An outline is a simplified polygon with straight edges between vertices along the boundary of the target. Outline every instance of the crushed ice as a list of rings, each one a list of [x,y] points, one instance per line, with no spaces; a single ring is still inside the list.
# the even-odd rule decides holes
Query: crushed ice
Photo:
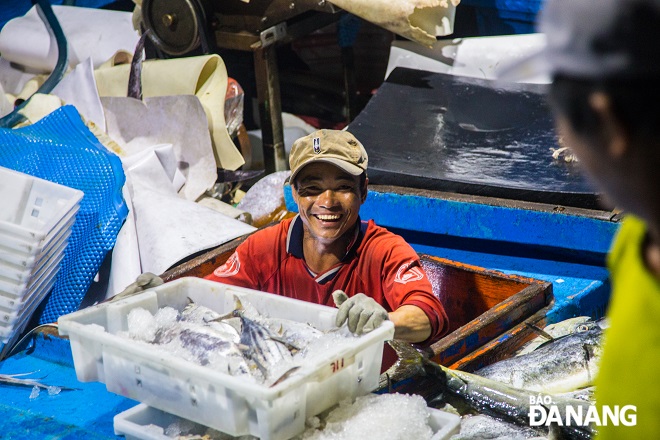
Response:
[[[61,387],[55,386],[48,386],[47,388],[48,396],[57,395],[61,392]]]
[[[128,331],[130,338],[147,342],[153,342],[155,338],[159,325],[155,317],[146,309],[140,307],[132,309],[129,313],[127,319],[128,323]]]
[[[386,440],[431,439],[433,432],[429,424],[430,413],[425,401],[421,396],[413,395],[393,394],[377,395],[371,394],[366,396],[358,397],[355,402],[343,401],[326,416],[325,420],[308,420],[308,425],[312,425],[300,436],[300,440],[343,440],[375,438]],[[317,429],[323,425],[323,429]]]
[[[372,394],[358,398],[353,403],[349,400],[342,401],[332,409],[316,417],[307,418],[305,431],[292,440],[346,440],[365,439],[394,440],[430,440],[434,434],[429,424],[430,412],[423,398],[416,395],[392,394],[379,395]],[[211,440],[257,440],[251,435],[234,437],[182,418],[178,418],[163,429],[166,436],[181,439],[203,438]]]
[[[40,393],[40,389],[38,386],[34,386],[30,394],[29,399],[32,400],[36,399],[39,395]]]
[[[291,355],[287,361],[268,365],[267,378],[254,361],[245,356],[246,348],[240,345],[240,336],[241,326],[239,318],[220,318],[219,314],[203,306],[191,304],[181,312],[170,306],[159,308],[155,314],[141,307],[133,308],[127,316],[127,330],[118,333],[119,336],[145,343],[172,356],[223,372],[269,386],[277,382],[279,378],[295,374],[295,368],[303,365],[303,363],[312,364],[319,359],[326,361],[327,353],[335,351],[340,344],[348,346],[357,338],[344,328],[323,332],[308,324],[284,319],[271,318],[261,315],[248,301],[243,301],[241,305],[244,315],[265,327],[277,338],[283,340],[291,351]]]

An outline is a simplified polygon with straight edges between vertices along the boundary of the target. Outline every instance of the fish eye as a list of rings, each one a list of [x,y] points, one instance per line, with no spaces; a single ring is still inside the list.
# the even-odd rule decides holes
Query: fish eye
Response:
[[[577,332],[585,332],[589,330],[590,328],[590,326],[586,324],[582,324],[577,327]]]

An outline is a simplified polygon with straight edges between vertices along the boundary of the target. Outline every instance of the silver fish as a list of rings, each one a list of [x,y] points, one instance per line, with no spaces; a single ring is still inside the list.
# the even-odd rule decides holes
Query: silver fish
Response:
[[[452,435],[449,440],[486,440],[493,439],[522,440],[546,438],[547,437],[539,437],[539,432],[529,427],[525,427],[505,422],[483,414],[462,416],[460,427],[460,433]]]
[[[296,351],[298,351],[307,346],[313,341],[322,337],[324,333],[308,324],[285,319],[269,318],[264,320],[264,323],[272,333],[285,342]]]
[[[241,325],[239,346],[245,358],[253,362],[256,367],[261,373],[265,382],[276,383],[281,376],[290,374],[289,370],[293,367],[293,359],[291,351],[298,349],[275,334],[265,325],[260,322],[262,318],[258,311],[249,303],[242,303],[239,297],[234,296],[235,304],[235,309],[227,315],[219,317],[214,321],[222,321],[236,317],[240,319]]]
[[[177,356],[202,366],[207,366],[232,375],[244,375],[250,373],[250,369],[238,346],[240,336],[237,330],[224,322],[204,322],[219,315],[210,309],[191,303],[180,312],[173,308],[165,307],[158,310],[154,317],[149,311],[139,307],[131,310],[128,317],[129,329],[127,337],[159,346]]]
[[[601,352],[602,331],[598,326],[589,330],[568,335],[557,339],[527,354],[503,360],[475,371],[477,375],[501,382],[515,387],[547,394],[554,394],[570,392],[593,385],[593,381],[597,373]]]
[[[182,347],[185,347],[201,366],[209,364],[211,354],[219,352],[226,356],[230,355],[236,345],[233,342],[218,338],[213,335],[196,330],[183,328],[179,333],[178,337]]]
[[[218,337],[222,337],[232,341],[238,343],[240,339],[241,326],[239,318],[230,318],[223,316],[211,309],[191,302],[183,310],[180,315],[179,321],[194,324],[199,324],[206,327],[210,330],[218,333]]]
[[[396,340],[386,341],[395,351],[398,356],[397,361],[379,376],[379,384],[377,391],[387,391],[392,392],[392,386],[395,384],[403,383],[419,374],[420,372],[419,362],[416,360],[420,355],[427,359],[431,359],[431,353],[427,352],[419,351],[410,344]],[[405,393],[405,390],[400,391]]]
[[[51,386],[42,383],[34,379],[21,379],[20,376],[25,376],[33,373],[20,373],[18,374],[9,375],[7,374],[0,374],[0,384],[17,386],[36,387],[44,389],[49,389]],[[78,390],[80,389],[61,386],[55,386],[59,389],[69,391],[74,390]]]
[[[570,398],[583,400],[591,403],[595,402],[595,386],[588,387],[569,392],[565,393],[557,394],[556,395]]]
[[[184,321],[196,323],[201,323],[205,324],[209,322],[214,321],[221,317],[222,315],[207,307],[198,304],[193,302],[189,298],[189,304],[180,312],[179,320]]]
[[[526,354],[555,339],[575,333],[587,331],[598,326],[598,322],[594,321],[589,316],[578,316],[561,321],[557,323],[547,325],[542,330],[534,329],[541,334],[528,343],[515,354],[520,355]]]
[[[513,387],[497,381],[473,374],[447,368],[428,359],[418,352],[407,350],[405,356],[401,347],[411,345],[395,340],[392,345],[400,356],[400,361],[405,364],[410,372],[415,368],[419,371],[415,378],[416,382],[427,379],[424,397],[435,406],[444,403],[449,403],[459,410],[460,414],[467,414],[468,410],[492,416],[498,419],[526,427],[530,427],[530,407],[540,393]],[[560,430],[563,437],[569,439],[589,439],[594,432],[591,426],[556,426],[551,428]],[[581,400],[558,396],[548,396],[551,400],[551,404],[557,406],[561,414],[566,414],[566,407],[581,408],[586,413],[590,403]]]
[[[241,319],[242,327],[239,346],[244,356],[254,362],[263,375],[265,379],[271,379],[275,377],[277,371],[279,374],[284,372],[283,368],[290,368],[293,362],[293,358],[286,342],[272,334],[266,327],[251,319],[244,316],[239,311],[237,316]]]
[[[181,321],[157,331],[154,343],[162,346],[173,352],[178,353],[186,359],[199,365],[212,367],[217,370],[236,376],[250,375],[251,370],[239,346],[236,333],[219,331],[210,325],[203,325]]]
[[[235,375],[249,375],[255,380],[268,386],[274,386],[296,373],[300,366],[298,361],[294,361],[293,354],[309,348],[311,342],[325,334],[307,324],[281,319],[269,318],[260,314],[256,308],[247,302],[243,303],[235,296],[235,309],[223,315],[207,307],[191,302],[179,312],[172,308],[164,308],[159,310],[155,317],[145,310],[141,320],[134,320],[147,329],[156,329],[150,338],[139,338],[144,331],[128,332],[131,337],[161,346],[187,360]],[[147,318],[152,318],[149,322],[144,323]]]
[[[446,368],[429,360],[423,359],[423,364],[425,372],[439,381],[444,389],[443,400],[449,396],[460,399],[477,412],[489,415],[505,421],[528,427],[530,426],[530,403],[538,394],[534,392],[516,388],[473,374]],[[563,438],[572,439],[590,439],[595,432],[592,426],[556,426],[552,429],[559,429]],[[586,413],[590,404],[582,400],[573,399],[557,396],[550,396],[552,404],[559,409],[560,414],[566,414],[568,407],[576,408],[580,407]],[[543,404],[547,409],[547,405]]]

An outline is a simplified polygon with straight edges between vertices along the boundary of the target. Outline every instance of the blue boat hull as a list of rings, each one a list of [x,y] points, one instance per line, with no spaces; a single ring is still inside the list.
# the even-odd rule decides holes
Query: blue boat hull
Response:
[[[605,261],[612,239],[619,227],[619,217],[612,212],[581,209],[484,197],[463,195],[396,187],[372,186],[360,213],[362,219],[373,219],[379,224],[403,236],[417,252],[449,259],[506,273],[525,276],[552,283],[555,302],[549,313],[548,322],[555,322],[571,317],[584,314],[597,318],[603,316],[609,299],[610,286]],[[289,187],[285,187],[285,199],[288,210],[298,211]]]

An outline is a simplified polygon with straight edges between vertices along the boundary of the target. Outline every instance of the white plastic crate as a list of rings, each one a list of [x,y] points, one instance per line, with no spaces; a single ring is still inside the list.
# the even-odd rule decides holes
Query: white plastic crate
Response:
[[[0,198],[3,202],[3,208],[0,212],[0,231],[3,235],[2,241],[12,238],[11,245],[23,240],[31,244],[38,245],[45,241],[59,230],[73,211],[77,210],[78,205],[83,196],[82,192],[74,189],[2,167],[0,167]]]
[[[83,195],[81,191],[8,169],[0,167],[0,198],[3,202],[3,208],[0,212],[0,295],[10,297],[17,303],[24,302],[23,295],[45,275],[55,276],[57,272],[52,269],[55,260],[58,266],[68,241],[78,208]]]
[[[10,314],[19,312],[23,306],[33,299],[41,289],[43,285],[56,280],[60,265],[64,257],[64,253],[60,253],[28,280],[28,284],[24,287],[19,289],[14,285],[6,284],[4,280],[0,282],[0,321],[2,321],[2,314],[6,313]]]
[[[59,270],[59,265],[65,254],[60,253],[57,257],[35,275],[30,281],[29,287],[25,290],[18,293],[9,294],[0,290],[0,348],[3,348],[1,344],[12,345],[16,338],[22,331],[39,304],[46,296],[54,285],[56,280],[56,275]],[[5,358],[1,354],[0,359]]]
[[[308,323],[321,330],[335,329],[336,309],[280,296],[232,286],[197,278],[182,278],[120,301],[100,304],[60,317],[58,321],[60,334],[69,336],[77,376],[80,381],[103,381],[110,391],[144,403],[158,409],[235,436],[250,434],[265,439],[286,439],[303,432],[305,419],[318,414],[344,399],[366,394],[378,387],[384,341],[393,338],[394,326],[389,320],[377,329],[354,340],[350,346],[342,345],[329,350],[325,355],[303,364],[299,370],[277,385],[269,387],[251,382],[176,358],[164,358],[160,349],[137,344],[115,334],[127,330],[127,317],[131,309],[141,307],[154,314],[160,308],[167,306],[182,310],[191,300],[224,315],[234,309],[234,295],[252,304],[259,312],[268,316]]]
[[[166,435],[165,431],[171,424],[176,423],[180,424],[186,420],[155,408],[150,407],[144,404],[140,404],[114,416],[114,430],[116,435],[123,435],[128,440],[172,440],[171,436]],[[429,424],[433,433],[431,440],[447,440],[454,434],[458,433],[460,428],[460,417],[447,412],[429,408],[430,415]],[[201,434],[205,432],[205,426],[197,425],[190,431]]]
[[[10,313],[19,310],[35,296],[42,291],[45,284],[49,283],[53,284],[56,279],[56,274],[59,270],[59,265],[64,256],[63,254],[50,265],[45,267],[46,271],[40,271],[41,275],[36,276],[27,289],[18,293],[7,292],[0,290],[0,313],[6,312]]]
[[[33,293],[18,306],[17,310],[21,310],[8,322],[0,321],[0,360],[6,357],[25,329],[31,317],[41,302],[51,290],[55,283],[55,277],[45,277],[36,287]]]
[[[3,205],[0,214],[0,358],[4,358],[5,353],[24,329],[32,314],[54,284],[83,194],[81,191],[5,168],[0,167],[0,199]]]
[[[0,341],[7,343],[7,339],[10,335],[13,327],[19,324],[21,320],[28,321],[32,313],[49,292],[56,280],[64,254],[62,251],[50,261],[48,265],[43,266],[29,281],[28,285],[20,288],[15,285],[0,282]]]
[[[67,220],[59,226],[47,239],[37,243],[29,243],[23,240],[17,241],[4,234],[0,234],[0,260],[5,264],[27,270],[39,265],[44,259],[48,258],[47,255],[67,242],[71,232],[71,229],[75,221],[75,215],[78,209],[77,208],[66,214]]]
[[[56,278],[52,276],[42,277],[42,280],[31,289],[29,294],[24,295],[21,302],[16,304],[18,306],[8,311],[0,308],[0,330],[4,328],[14,326],[19,321],[25,317],[25,312],[29,310],[33,304],[36,308],[35,302],[41,302],[55,282]],[[54,272],[58,271],[58,266],[54,266],[52,270]]]
[[[50,231],[46,236],[41,239],[17,235],[6,231],[0,231],[1,254],[4,258],[8,258],[10,262],[27,266],[32,261],[36,263],[42,253],[46,251],[51,247],[62,241],[64,233],[68,235],[75,219],[79,206],[77,203],[69,212],[62,213],[63,217]]]
[[[0,295],[5,295],[14,297],[19,299],[45,276],[53,276],[52,269],[59,269],[59,265],[64,256],[64,251],[69,240],[63,242],[56,248],[49,252],[46,256],[47,258],[40,262],[40,264],[30,269],[22,271],[17,270],[14,266],[0,264]]]
[[[29,319],[40,303],[46,296],[55,284],[55,278],[51,278],[44,281],[32,297],[23,303],[18,313],[14,316],[9,316],[7,321],[0,321],[0,349],[3,343],[11,345],[15,339],[11,337],[16,333],[20,333],[25,327]]]

